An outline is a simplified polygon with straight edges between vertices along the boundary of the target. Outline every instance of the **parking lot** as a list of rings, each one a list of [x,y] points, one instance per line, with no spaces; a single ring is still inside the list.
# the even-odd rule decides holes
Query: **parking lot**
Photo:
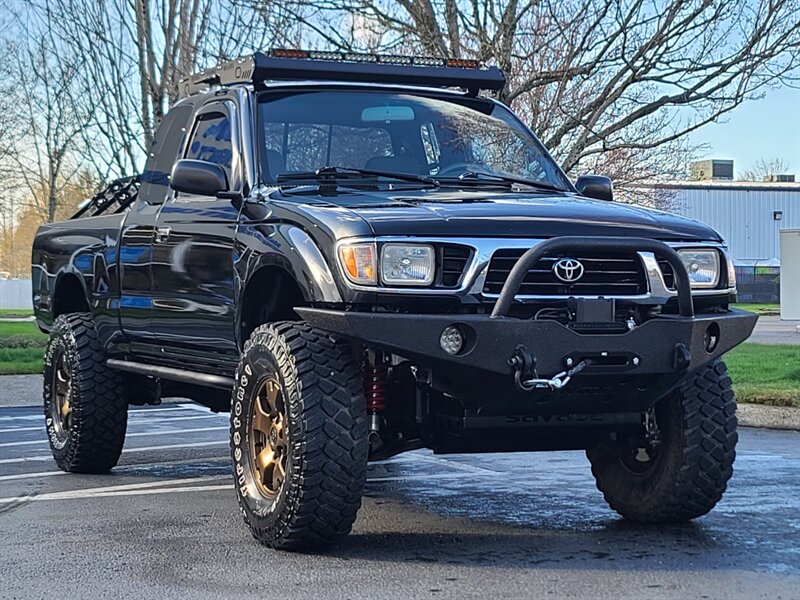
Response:
[[[288,554],[265,549],[252,540],[240,519],[229,475],[226,417],[188,403],[131,409],[127,442],[120,466],[107,476],[66,475],[57,470],[49,454],[39,407],[0,408],[0,596],[4,598],[117,598],[132,595],[149,598],[239,598],[249,596],[296,598],[577,597],[658,598],[800,598],[800,433],[743,430],[735,475],[728,493],[715,512],[689,526],[643,527],[622,522],[603,504],[582,453],[435,456],[423,450],[371,465],[365,503],[352,535],[326,554]]]

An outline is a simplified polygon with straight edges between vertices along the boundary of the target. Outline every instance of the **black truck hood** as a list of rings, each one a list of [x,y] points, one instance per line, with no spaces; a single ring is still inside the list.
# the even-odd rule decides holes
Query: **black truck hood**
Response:
[[[377,236],[507,237],[546,238],[565,235],[640,236],[673,241],[722,241],[718,233],[700,222],[668,213],[632,205],[589,199],[571,194],[522,193],[502,191],[437,189],[388,192],[354,192],[338,193],[332,196],[294,197],[294,201],[308,202],[304,208],[323,220],[327,211],[335,207],[336,220],[342,219],[342,208],[363,219]]]

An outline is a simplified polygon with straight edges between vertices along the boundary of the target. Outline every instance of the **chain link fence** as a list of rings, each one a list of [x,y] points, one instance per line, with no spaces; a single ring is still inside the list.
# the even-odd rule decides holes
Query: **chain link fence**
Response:
[[[738,302],[765,303],[780,303],[780,266],[757,266],[753,265],[741,266],[737,265],[735,268],[738,292],[737,297]]]

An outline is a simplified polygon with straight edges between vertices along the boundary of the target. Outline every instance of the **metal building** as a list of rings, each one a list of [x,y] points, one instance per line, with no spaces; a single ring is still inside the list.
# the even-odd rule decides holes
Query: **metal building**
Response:
[[[800,263],[800,256],[781,257],[780,230],[800,229],[800,183],[779,181],[747,182],[716,180],[663,183],[652,185],[669,204],[669,211],[706,223],[720,233],[726,241],[736,267],[740,302],[778,302],[780,293],[780,280],[781,264]]]
[[[760,263],[778,265],[780,258],[780,229],[800,229],[800,183],[786,182],[695,181],[654,184],[654,188],[668,192],[669,211],[706,223],[720,233],[727,242],[736,264],[753,264],[756,260]]]

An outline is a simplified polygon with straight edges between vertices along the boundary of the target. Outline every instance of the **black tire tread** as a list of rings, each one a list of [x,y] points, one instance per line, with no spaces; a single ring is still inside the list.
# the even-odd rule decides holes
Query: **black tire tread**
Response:
[[[349,533],[359,510],[366,478],[367,456],[367,422],[362,376],[350,344],[327,333],[297,322],[281,322],[261,326],[254,331],[245,345],[243,356],[255,345],[271,346],[276,350],[273,354],[284,373],[291,373],[295,379],[302,406],[303,453],[299,476],[294,476],[288,482],[295,488],[290,496],[295,499],[287,519],[273,526],[260,528],[245,517],[255,538],[265,545],[290,550],[322,547]]]
[[[598,453],[591,450],[587,452],[598,488],[611,508],[627,519],[652,523],[674,523],[685,522],[706,514],[720,501],[732,476],[738,438],[735,399],[725,363],[718,360],[689,378],[678,390],[681,425],[677,442],[681,445],[679,458],[666,491],[651,498],[631,498],[632,494],[626,494],[621,483]]]
[[[117,464],[123,447],[127,425],[127,404],[123,376],[106,366],[106,356],[99,341],[91,315],[84,313],[70,313],[57,317],[53,329],[66,334],[68,344],[73,346],[69,351],[74,353],[74,361],[71,366],[73,379],[73,409],[75,413],[75,422],[69,433],[70,440],[62,453],[53,452],[59,467],[64,471],[80,473],[105,473]]]

